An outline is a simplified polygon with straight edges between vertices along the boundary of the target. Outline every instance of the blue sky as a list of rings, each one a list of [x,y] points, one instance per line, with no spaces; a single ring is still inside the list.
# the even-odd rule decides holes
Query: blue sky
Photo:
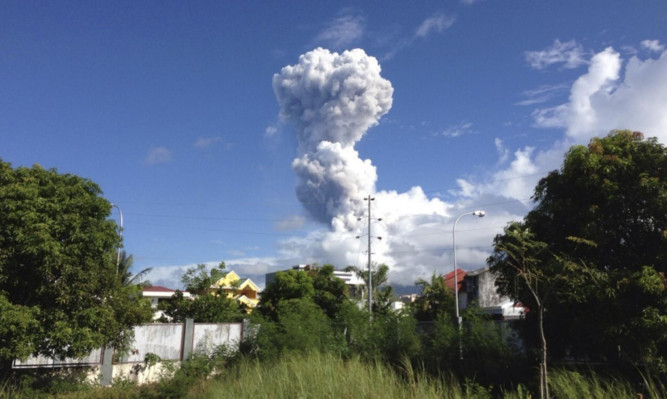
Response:
[[[457,262],[465,270],[483,267],[494,237],[509,220],[521,218],[529,208],[532,189],[540,177],[559,166],[566,149],[615,128],[630,128],[667,142],[667,36],[667,3],[663,1],[546,1],[468,1],[268,2],[3,2],[0,14],[0,158],[17,166],[41,165],[92,179],[123,212],[125,249],[134,256],[136,269],[153,267],[152,282],[177,288],[182,270],[197,263],[227,262],[229,268],[262,284],[264,273],[300,263],[366,264],[365,231],[363,196],[374,194],[373,215],[385,220],[374,222],[372,235],[384,237],[373,248],[373,259],[390,265],[394,284],[411,284],[418,278],[452,270],[452,224],[459,214],[484,208],[486,218],[464,217],[457,226]],[[322,72],[320,86],[331,88],[353,76],[364,89],[362,99],[383,104],[375,114],[360,113],[336,119],[308,107],[331,99],[344,107],[349,104],[340,92],[310,92],[314,77],[298,73],[316,65]],[[299,125],[287,105],[295,103],[333,125]],[[339,142],[330,129],[355,118],[362,122],[356,137]],[[320,165],[322,187],[297,195],[298,187],[312,187],[313,165]],[[284,82],[290,82],[281,97],[276,93]],[[318,212],[329,200],[334,206]]]

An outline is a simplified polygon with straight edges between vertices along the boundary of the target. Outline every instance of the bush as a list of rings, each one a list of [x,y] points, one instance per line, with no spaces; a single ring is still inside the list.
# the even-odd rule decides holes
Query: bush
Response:
[[[255,353],[263,359],[275,359],[281,354],[294,351],[304,353],[312,351],[325,352],[340,352],[344,350],[344,343],[343,336],[333,329],[331,321],[318,306],[308,299],[293,299],[280,301],[276,307],[276,322],[263,321],[258,328],[255,338]]]

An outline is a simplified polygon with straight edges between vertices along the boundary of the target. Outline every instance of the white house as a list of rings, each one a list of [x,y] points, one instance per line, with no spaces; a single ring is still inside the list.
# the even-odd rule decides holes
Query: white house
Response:
[[[176,292],[176,290],[161,286],[151,286],[147,287],[142,287],[142,296],[150,300],[151,302],[151,306],[154,311],[154,320],[159,319],[163,314],[163,312],[157,309],[159,302],[170,299],[173,297]],[[181,291],[184,298],[190,298],[192,297],[190,293],[186,291]]]

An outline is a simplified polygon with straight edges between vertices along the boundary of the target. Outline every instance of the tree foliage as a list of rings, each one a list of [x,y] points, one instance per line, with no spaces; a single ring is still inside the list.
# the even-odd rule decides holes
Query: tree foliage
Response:
[[[151,286],[150,281],[144,279],[152,270],[152,268],[146,268],[137,273],[133,274],[131,271],[133,266],[133,255],[127,255],[126,250],[121,250],[118,259],[118,272],[121,279],[121,284],[126,286],[129,285],[137,285],[143,287]]]
[[[308,270],[292,270],[276,273],[275,279],[272,283],[267,285],[262,293],[258,309],[260,313],[272,320],[277,320],[277,309],[281,301],[296,299],[305,299],[314,302],[330,319],[335,319],[344,303],[348,300],[347,293],[347,288],[344,281],[334,276],[334,266],[326,264],[320,267],[315,265]]]
[[[377,264],[372,264],[370,273],[372,289],[371,295],[372,311],[375,313],[387,313],[390,309],[393,298],[393,287],[387,284],[388,280],[389,267],[385,264],[375,265]],[[365,282],[365,294],[366,302],[368,299],[368,291],[369,273],[368,269],[360,268],[356,266],[349,266],[344,270],[353,272]]]
[[[159,309],[163,311],[165,317],[160,321],[179,322],[183,322],[190,317],[193,321],[199,323],[225,323],[241,321],[245,317],[245,312],[241,305],[233,299],[228,297],[224,294],[217,294],[213,292],[202,294],[194,298],[188,298],[184,297],[182,292],[177,291],[173,298],[169,300],[160,302]]]
[[[446,286],[444,275],[437,275],[434,273],[429,281],[422,279],[415,280],[415,285],[422,287],[422,291],[420,296],[411,306],[415,316],[420,322],[434,321],[445,312],[453,317],[455,313],[455,300],[453,290]]]
[[[216,282],[222,278],[227,274],[223,271],[226,267],[225,262],[220,262],[218,266],[213,268],[209,271],[205,264],[199,264],[195,267],[189,268],[184,274],[181,279],[184,285],[186,290],[192,294],[197,295],[205,293],[209,291],[215,282]]]
[[[219,288],[214,288],[213,284],[225,276],[225,262],[220,262],[219,266],[207,270],[206,264],[200,264],[187,270],[182,277],[182,281],[187,291],[195,297],[187,298],[178,290],[172,299],[160,302],[159,308],[164,314],[161,321],[182,322],[189,318],[200,323],[214,323],[237,322],[242,320],[246,314],[242,304],[231,298]]]
[[[0,359],[10,359],[39,353],[48,356],[75,356],[87,354],[91,349],[111,343],[121,344],[128,339],[127,331],[130,327],[150,317],[150,304],[140,299],[135,287],[123,287],[116,272],[116,249],[121,243],[115,222],[109,219],[111,204],[103,198],[100,188],[90,180],[67,174],[59,174],[54,170],[46,170],[39,166],[12,168],[9,163],[0,163]]]
[[[509,224],[504,230],[504,234],[497,236],[494,240],[494,253],[488,260],[492,271],[501,276],[497,281],[497,286],[500,292],[505,295],[513,295],[525,299],[524,303],[531,311],[531,315],[537,315],[537,330],[539,335],[540,367],[540,398],[549,398],[547,356],[547,341],[544,330],[544,315],[546,307],[551,305],[552,292],[564,287],[560,282],[567,280],[562,271],[562,261],[555,256],[551,256],[546,243],[537,241],[533,233],[522,224],[514,222]]]
[[[667,355],[667,298],[665,274],[667,270],[667,150],[653,138],[645,140],[640,132],[614,131],[605,137],[592,139],[588,146],[573,146],[566,155],[561,169],[550,173],[537,184],[534,197],[537,206],[526,216],[523,224],[537,242],[544,243],[548,250],[536,255],[538,267],[544,279],[556,277],[559,273],[567,275],[567,285],[560,288],[558,294],[546,308],[545,327],[554,357],[569,355],[586,358],[641,361],[660,367]],[[516,275],[505,271],[502,284],[510,294],[509,285]],[[530,303],[530,294],[525,291],[517,291],[515,297],[525,303]],[[561,268],[550,268],[554,254],[561,260]],[[503,236],[495,238],[497,244],[508,236],[507,230]]]

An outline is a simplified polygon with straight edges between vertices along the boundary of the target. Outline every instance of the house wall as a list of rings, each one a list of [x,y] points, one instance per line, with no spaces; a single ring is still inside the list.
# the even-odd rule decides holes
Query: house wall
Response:
[[[478,280],[478,299],[477,297],[478,304],[481,308],[495,306],[502,302],[503,298],[497,292],[495,285],[496,276],[491,271],[486,271],[477,276]]]

